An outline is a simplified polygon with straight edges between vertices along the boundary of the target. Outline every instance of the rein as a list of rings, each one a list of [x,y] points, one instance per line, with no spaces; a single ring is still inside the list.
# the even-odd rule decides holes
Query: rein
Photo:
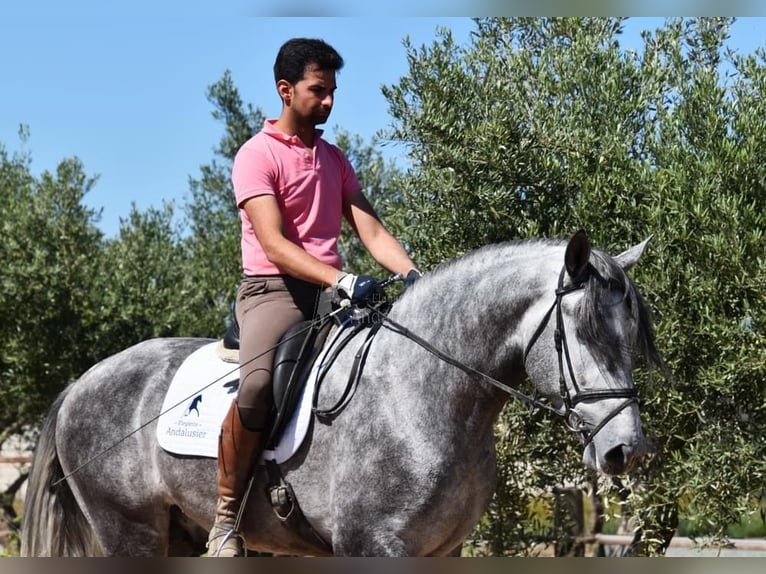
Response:
[[[563,417],[567,428],[582,435],[584,448],[588,446],[605,425],[631,404],[638,402],[636,388],[596,390],[580,390],[575,377],[568,346],[563,322],[562,301],[564,296],[584,288],[585,282],[583,281],[564,287],[565,268],[562,268],[555,293],[555,300],[543,317],[524,351],[523,360],[525,364],[529,352],[545,330],[554,311],[556,311],[556,328],[554,332],[554,341],[558,358],[560,395],[564,405],[563,412],[536,398],[527,395],[465,364],[446,353],[436,348],[422,338],[384,314],[380,315],[391,330],[408,338],[436,357],[470,375],[477,377],[510,395],[533,407],[546,410]],[[586,401],[618,398],[628,399],[613,410],[589,432],[582,417],[575,409],[576,404]],[[571,394],[567,385],[564,367],[564,359],[566,359],[567,368],[575,394]]]

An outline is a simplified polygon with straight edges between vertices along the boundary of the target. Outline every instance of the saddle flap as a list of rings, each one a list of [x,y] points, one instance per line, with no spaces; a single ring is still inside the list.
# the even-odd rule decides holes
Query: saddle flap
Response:
[[[271,447],[281,434],[299,400],[312,366],[322,348],[333,325],[332,319],[319,322],[311,321],[302,322],[292,327],[283,335],[275,356],[272,378],[274,404],[272,414],[271,434],[268,443]]]

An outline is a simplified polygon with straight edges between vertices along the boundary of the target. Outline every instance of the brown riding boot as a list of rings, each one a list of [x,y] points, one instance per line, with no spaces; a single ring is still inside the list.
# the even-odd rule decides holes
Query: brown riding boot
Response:
[[[232,557],[245,556],[244,544],[240,533],[234,529],[241,502],[255,463],[262,450],[265,439],[265,433],[260,431],[251,431],[244,427],[241,420],[237,403],[234,400],[223,422],[219,442],[217,478],[218,495],[215,522],[210,532],[207,545],[209,557]]]

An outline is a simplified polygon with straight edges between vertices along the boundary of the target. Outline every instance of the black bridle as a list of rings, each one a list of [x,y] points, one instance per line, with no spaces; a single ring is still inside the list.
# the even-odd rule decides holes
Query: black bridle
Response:
[[[554,408],[546,401],[536,397],[531,397],[467,365],[446,353],[436,348],[430,343],[389,317],[387,313],[370,306],[371,311],[376,311],[376,319],[386,324],[388,329],[404,336],[438,358],[470,375],[475,376],[533,407],[549,411],[564,418],[567,429],[582,435],[583,447],[587,447],[597,434],[610,421],[631,404],[638,403],[636,388],[628,388],[597,390],[581,390],[575,377],[564,328],[562,308],[562,300],[564,296],[584,288],[585,280],[567,286],[563,285],[566,270],[565,266],[560,273],[554,301],[542,319],[526,347],[523,357],[524,365],[531,349],[545,330],[552,314],[556,310],[556,328],[554,332],[554,340],[558,359],[560,396],[564,406],[563,410]],[[626,398],[591,430],[587,426],[583,418],[575,409],[576,405],[582,402],[588,401]],[[565,358],[574,394],[570,392],[566,380],[564,365]]]
[[[561,269],[555,295],[555,300],[544,316],[526,347],[523,358],[525,365],[528,354],[546,328],[552,314],[556,310],[556,328],[554,332],[554,342],[558,358],[559,372],[559,389],[560,397],[563,403],[563,412],[556,410],[554,411],[564,418],[566,425],[571,431],[581,433],[583,437],[583,446],[586,447],[603,428],[610,421],[631,404],[638,403],[637,393],[635,387],[600,390],[581,390],[576,380],[568,347],[562,312],[562,300],[564,296],[584,288],[586,282],[582,281],[564,286],[565,267]],[[607,399],[619,399],[623,398],[627,399],[615,408],[590,431],[582,417],[575,409],[575,405],[582,402]],[[565,358],[573,392],[571,394],[566,379],[564,365]]]

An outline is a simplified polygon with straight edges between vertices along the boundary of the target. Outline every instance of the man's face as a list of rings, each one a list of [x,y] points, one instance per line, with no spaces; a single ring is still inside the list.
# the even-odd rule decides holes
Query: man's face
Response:
[[[335,91],[337,87],[335,70],[321,70],[314,67],[307,67],[302,79],[295,84],[291,86],[289,100],[285,102],[291,108],[292,112],[297,118],[313,125],[323,124],[327,121],[333,105]]]

